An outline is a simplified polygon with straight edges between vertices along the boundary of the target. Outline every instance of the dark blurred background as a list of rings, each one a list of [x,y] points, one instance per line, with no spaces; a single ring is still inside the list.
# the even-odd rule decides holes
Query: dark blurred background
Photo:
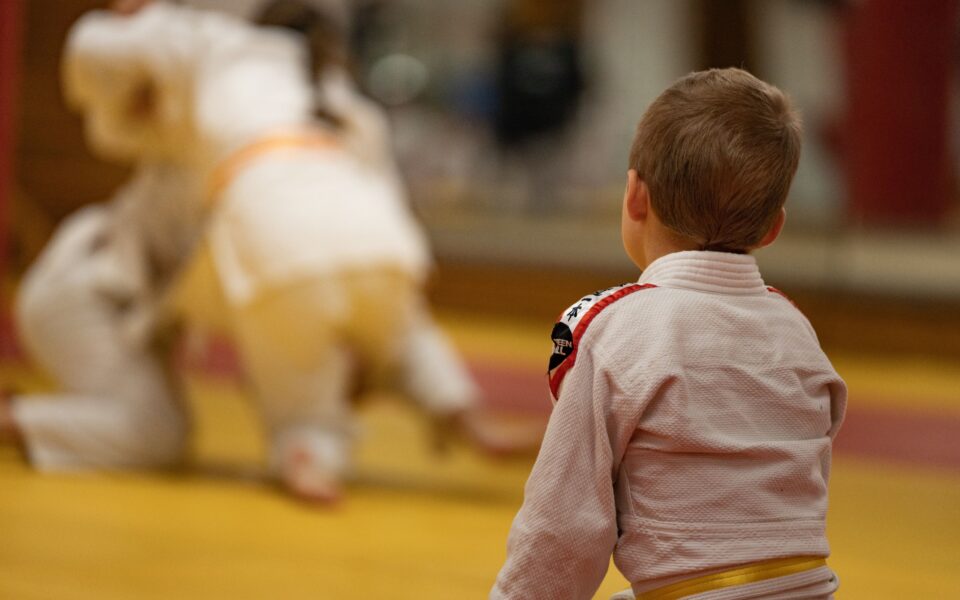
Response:
[[[741,66],[788,91],[803,114],[806,130],[804,154],[788,205],[788,226],[780,242],[758,254],[767,281],[791,294],[810,317],[826,347],[878,352],[917,353],[960,358],[960,45],[958,0],[372,0],[348,2],[357,77],[364,90],[387,108],[393,124],[396,150],[415,208],[430,232],[439,263],[431,294],[440,307],[550,320],[559,308],[584,291],[637,277],[619,246],[619,215],[627,152],[637,120],[656,94],[683,73],[708,67]],[[124,168],[96,160],[84,149],[78,117],[66,111],[59,91],[58,64],[65,33],[80,13],[105,4],[94,0],[3,0],[0,4],[0,118],[0,167],[4,226],[0,238],[8,280],[22,272],[62,217],[82,204],[103,199],[128,175]],[[188,3],[249,16],[257,8],[258,0],[194,0]]]

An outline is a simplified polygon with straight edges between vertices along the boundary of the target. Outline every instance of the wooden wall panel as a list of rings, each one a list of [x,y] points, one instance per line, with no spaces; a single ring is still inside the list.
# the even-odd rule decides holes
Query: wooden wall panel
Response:
[[[65,36],[72,23],[85,11],[103,6],[105,2],[93,0],[29,0],[23,5],[24,13],[20,95],[16,117],[18,134],[16,147],[15,196],[13,215],[13,249],[15,266],[22,266],[36,250],[34,240],[50,230],[51,225],[79,206],[105,197],[126,177],[127,169],[97,160],[84,147],[80,118],[66,109],[60,90],[59,63]]]

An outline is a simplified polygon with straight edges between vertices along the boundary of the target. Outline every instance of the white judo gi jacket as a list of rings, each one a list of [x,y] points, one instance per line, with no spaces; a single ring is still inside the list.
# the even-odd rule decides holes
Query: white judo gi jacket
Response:
[[[267,138],[316,133],[311,113],[315,90],[306,78],[306,49],[301,36],[275,28],[259,28],[224,15],[157,1],[130,18],[103,13],[88,13],[71,31],[65,61],[67,95],[86,105],[90,141],[105,155],[163,156],[186,163],[201,176],[216,178],[224,162]],[[327,86],[336,92],[336,109],[347,112],[348,130],[338,144],[332,132],[330,147],[306,145],[259,153],[240,163],[217,189],[208,190],[209,223],[205,246],[226,300],[231,305],[246,304],[268,290],[346,269],[392,266],[422,283],[430,264],[428,245],[409,209],[389,158],[386,134],[365,144],[358,142],[352,126],[370,122],[371,118],[355,119],[364,106],[343,82]],[[147,74],[153,79],[157,108],[154,122],[136,127],[123,121],[123,110],[107,110],[115,104],[123,106],[125,92]],[[372,157],[370,146],[379,143],[382,156]]]
[[[550,386],[558,398],[540,452],[525,489],[525,499],[510,531],[507,557],[490,598],[590,599],[605,575],[611,557],[637,593],[705,573],[776,558],[829,555],[824,529],[832,442],[844,414],[846,387],[821,349],[810,323],[786,297],[765,285],[752,256],[712,252],[679,252],[659,258],[646,269],[638,283],[590,294],[566,311],[554,331],[555,353],[551,363]],[[824,566],[822,578],[833,576]]]
[[[306,148],[265,154],[238,173],[218,199],[210,219],[207,236],[208,246],[227,299],[232,304],[242,304],[253,300],[263,293],[298,281],[353,268],[397,268],[419,283],[424,279],[430,263],[425,239],[413,220],[403,198],[390,180],[368,168],[341,150]]]

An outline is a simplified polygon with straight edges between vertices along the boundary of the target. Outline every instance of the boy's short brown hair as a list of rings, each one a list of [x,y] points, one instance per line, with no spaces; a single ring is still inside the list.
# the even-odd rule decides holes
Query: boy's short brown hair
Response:
[[[683,238],[696,243],[701,249],[742,252],[756,246],[771,227],[784,203],[798,164],[801,148],[801,121],[784,93],[741,69],[729,68],[695,72],[681,78],[654,100],[640,121],[630,154],[630,166],[648,186],[653,210],[664,224]]]

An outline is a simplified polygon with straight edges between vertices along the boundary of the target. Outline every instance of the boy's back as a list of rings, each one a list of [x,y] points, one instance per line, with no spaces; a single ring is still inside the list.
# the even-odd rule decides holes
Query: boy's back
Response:
[[[831,437],[839,425],[845,399],[844,385],[821,350],[809,322],[784,296],[764,285],[752,256],[714,252],[672,253],[651,264],[633,291],[598,309],[589,310],[617,291],[612,289],[564,319],[576,338],[575,353],[562,361],[573,365],[554,370],[551,384],[560,394],[537,462],[526,489],[526,503],[514,523],[508,560],[498,582],[500,594],[513,598],[512,585],[524,590],[537,575],[533,563],[560,561],[565,575],[547,574],[534,585],[546,597],[587,597],[603,577],[611,551],[618,567],[638,592],[736,565],[794,556],[826,556],[829,552],[824,532]]]
[[[621,571],[633,582],[780,557],[829,554],[824,531],[832,434],[838,425],[844,407],[830,398],[843,396],[843,384],[821,350],[810,324],[784,296],[765,288],[751,256],[716,253],[678,253],[666,256],[647,269],[642,280],[659,286],[623,299],[623,306],[612,306],[606,323],[599,317],[593,337],[582,342],[596,347],[597,361],[607,361],[625,397],[642,402],[641,416],[625,450],[616,487],[621,536],[615,558]],[[708,272],[719,265],[731,268],[723,280]]]
[[[736,68],[691,73],[673,84],[650,105],[639,123],[632,147],[620,231],[627,254],[644,273],[638,283],[591,294],[570,307],[553,331],[554,353],[550,363],[550,388],[557,402],[508,542],[508,558],[490,597],[495,598],[590,598],[605,574],[611,555],[640,598],[716,600],[791,598],[828,599],[838,583],[823,559],[829,554],[825,526],[831,443],[845,411],[846,389],[820,348],[810,324],[782,294],[765,286],[750,252],[774,242],[785,223],[784,203],[800,157],[801,121],[783,92]]]

